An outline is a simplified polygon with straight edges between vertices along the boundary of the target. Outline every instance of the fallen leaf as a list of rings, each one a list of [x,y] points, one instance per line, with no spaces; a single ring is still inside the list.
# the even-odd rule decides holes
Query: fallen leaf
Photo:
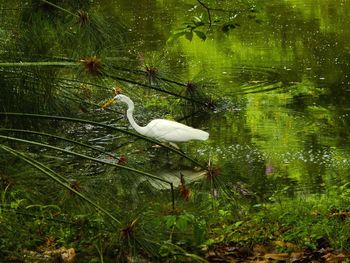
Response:
[[[345,256],[345,255],[341,253],[339,254],[328,253],[325,255],[321,257],[324,258],[326,262],[339,263],[343,262],[346,260],[344,259],[349,259],[349,258]]]
[[[289,255],[288,253],[267,253],[269,254],[265,254],[264,257],[266,259],[279,260],[283,261],[288,260],[290,256]]]
[[[69,262],[67,263],[74,262],[76,256],[76,252],[75,252],[74,248],[68,248],[70,249],[66,249],[61,255],[61,259],[62,257],[63,262]]]
[[[278,246],[284,248],[285,248],[295,251],[299,250],[298,246],[295,245],[295,244],[288,242],[286,242],[281,240],[277,240],[272,243],[276,246]]]
[[[291,252],[290,258],[290,262],[292,262],[299,261],[305,257],[305,254],[302,252],[293,252],[292,254]]]
[[[267,249],[264,245],[258,244],[254,246],[253,249],[254,254],[261,256],[265,254],[266,254],[267,250]]]

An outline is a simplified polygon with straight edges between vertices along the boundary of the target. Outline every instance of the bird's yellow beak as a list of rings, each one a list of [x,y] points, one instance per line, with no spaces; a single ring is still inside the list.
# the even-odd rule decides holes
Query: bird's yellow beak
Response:
[[[112,104],[113,104],[115,100],[113,97],[112,99],[108,99],[106,102],[101,105],[102,110],[103,109],[106,109],[108,107]]]
[[[101,106],[102,109],[106,109],[108,107],[116,101],[116,98],[115,97],[111,99],[108,99],[105,103],[104,102]],[[113,93],[114,91],[115,95],[121,94],[122,92],[122,88],[118,86],[114,87],[116,88],[113,88]]]

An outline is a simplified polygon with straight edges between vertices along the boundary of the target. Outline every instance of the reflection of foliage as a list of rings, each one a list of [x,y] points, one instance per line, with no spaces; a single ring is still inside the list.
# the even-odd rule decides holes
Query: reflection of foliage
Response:
[[[207,37],[205,33],[200,29],[205,26],[205,22],[204,22],[198,17],[194,17],[191,22],[185,23],[184,22],[184,26],[176,30],[168,40],[170,42],[182,36],[184,36],[190,41],[192,41],[194,33],[195,34],[202,40],[205,41]]]
[[[194,16],[190,22],[184,22],[182,27],[179,28],[174,31],[168,40],[170,42],[179,38],[180,37],[185,36],[187,40],[192,41],[194,35],[197,35],[198,38],[204,41],[206,40],[210,31],[215,28],[224,33],[227,34],[232,30],[240,26],[240,22],[238,22],[243,13],[248,19],[256,19],[255,14],[255,7],[249,7],[249,4],[244,2],[238,3],[227,2],[220,3],[220,7],[210,7],[218,3],[206,3],[201,0],[197,0],[197,4],[205,10],[205,14],[201,13],[199,16]],[[196,4],[193,9],[197,8]]]

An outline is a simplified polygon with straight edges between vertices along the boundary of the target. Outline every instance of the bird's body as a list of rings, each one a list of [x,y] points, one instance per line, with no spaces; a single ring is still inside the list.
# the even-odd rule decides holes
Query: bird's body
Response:
[[[157,119],[153,120],[147,125],[143,127],[139,126],[135,121],[133,117],[134,104],[130,98],[121,94],[118,94],[113,98],[128,104],[127,117],[132,127],[139,133],[145,136],[153,138],[163,142],[170,142],[174,143],[181,142],[185,142],[191,140],[207,140],[209,136],[207,132],[197,129],[191,127],[178,122],[162,119]]]
[[[157,140],[171,142],[183,142],[191,140],[206,140],[209,135],[207,132],[187,126],[181,123],[173,121],[162,119],[155,119],[150,122],[147,126],[143,127],[146,131],[143,135],[150,137],[156,138]]]

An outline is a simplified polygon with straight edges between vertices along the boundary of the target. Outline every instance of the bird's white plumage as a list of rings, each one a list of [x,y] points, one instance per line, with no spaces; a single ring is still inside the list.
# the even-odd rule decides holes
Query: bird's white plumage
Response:
[[[128,105],[127,116],[130,123],[133,128],[139,133],[145,136],[157,139],[158,140],[166,142],[185,142],[191,140],[207,140],[209,136],[209,133],[177,122],[163,119],[158,119],[152,120],[149,124],[144,127],[140,127],[133,118],[134,105],[130,98],[121,94],[117,94],[114,99],[122,101]]]
[[[152,120],[146,127],[147,130],[144,135],[146,136],[155,138],[161,141],[176,142],[183,142],[191,140],[204,140],[208,139],[209,134],[207,132],[187,126],[183,124],[173,121],[161,119]]]

